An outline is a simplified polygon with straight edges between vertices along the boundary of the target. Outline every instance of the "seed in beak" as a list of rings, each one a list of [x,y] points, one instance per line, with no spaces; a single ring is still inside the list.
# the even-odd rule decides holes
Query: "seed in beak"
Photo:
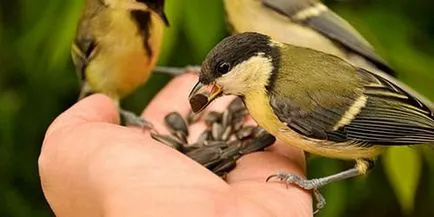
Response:
[[[202,94],[196,94],[189,99],[191,107],[193,112],[197,112],[203,109],[208,103],[208,97],[206,95]]]

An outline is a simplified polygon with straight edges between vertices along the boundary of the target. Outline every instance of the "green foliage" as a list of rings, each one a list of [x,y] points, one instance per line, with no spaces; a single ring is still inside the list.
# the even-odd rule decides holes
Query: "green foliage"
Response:
[[[333,183],[329,185],[325,188],[321,190],[321,194],[326,198],[326,206],[321,210],[319,215],[322,217],[335,217],[337,213],[342,213],[347,205],[347,191],[349,190],[345,185],[345,183],[339,182],[337,183]],[[308,164],[308,169],[315,168],[315,171],[309,172],[309,177],[321,177],[333,174],[343,169],[341,165],[342,162],[336,160],[316,158],[309,161],[312,165]]]
[[[185,8],[185,33],[188,39],[194,43],[192,46],[195,58],[201,60],[212,47],[218,41],[224,37],[224,33],[225,32],[221,31],[225,29],[223,21],[224,21],[224,16],[222,7],[222,3],[218,1],[188,0],[190,1],[186,1]],[[206,18],[209,19],[210,23],[205,23],[203,20],[205,12],[206,14]],[[196,13],[200,11],[204,11],[201,13]]]
[[[165,30],[164,38],[162,48],[162,52],[160,55],[159,64],[162,65],[168,64],[168,60],[172,51],[174,50],[174,46],[179,42],[179,37],[177,37],[180,33],[182,31],[184,11],[183,8],[183,1],[173,1],[165,6],[165,11],[169,21],[170,27]]]
[[[414,206],[416,192],[421,172],[422,166],[421,158],[415,151],[410,149],[406,147],[393,147],[388,150],[384,156],[384,161],[383,161],[387,176],[393,187],[398,198],[402,208],[406,214],[410,214],[413,210]]]
[[[73,37],[83,0],[14,0],[1,3],[0,10],[0,198],[0,216],[53,216],[42,194],[37,169],[37,160],[45,130],[55,117],[75,102],[78,91],[78,82],[70,58],[70,45]],[[434,21],[433,17],[434,3],[428,0],[359,0],[343,1],[325,1],[351,23],[368,39],[399,73],[398,77],[428,97],[434,100],[434,62],[431,58],[434,54]],[[358,178],[333,184],[323,189],[324,196],[329,200],[327,206],[319,216],[405,216],[434,216],[434,211],[429,205],[434,203],[434,187],[430,187],[434,181],[434,150],[432,146],[421,151],[394,149],[387,153],[384,162],[385,168],[378,166],[364,178]],[[199,64],[209,49],[227,34],[221,0],[167,0],[166,9],[171,26],[166,32],[162,53],[159,64],[183,66],[189,64]],[[154,75],[151,81],[125,100],[127,107],[139,112],[153,96],[170,78],[164,75]],[[328,175],[351,167],[353,163],[319,158],[314,158],[309,165],[309,177],[318,177]]]

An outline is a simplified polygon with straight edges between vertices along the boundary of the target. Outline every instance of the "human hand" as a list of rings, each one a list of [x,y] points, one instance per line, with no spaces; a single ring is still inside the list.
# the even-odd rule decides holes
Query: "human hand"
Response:
[[[276,182],[264,182],[268,176],[279,171],[291,172],[303,176],[305,166],[303,152],[278,142],[266,151],[246,155],[238,160],[236,168],[227,175],[226,182],[203,167],[177,151],[150,138],[149,132],[144,132],[138,129],[119,126],[119,115],[116,107],[110,99],[98,93],[82,100],[59,116],[47,130],[39,159],[39,168],[43,190],[48,202],[56,215],[60,217],[73,216],[202,216],[312,216],[312,200],[310,194],[297,187]],[[185,116],[189,110],[187,96],[197,79],[195,75],[187,74],[173,79],[155,98],[144,111],[145,119],[152,122],[159,131],[164,133],[163,117],[174,110]],[[191,138],[195,140],[205,127],[204,123],[196,123],[190,127]],[[229,101],[227,97],[208,106],[213,110],[223,110]]]

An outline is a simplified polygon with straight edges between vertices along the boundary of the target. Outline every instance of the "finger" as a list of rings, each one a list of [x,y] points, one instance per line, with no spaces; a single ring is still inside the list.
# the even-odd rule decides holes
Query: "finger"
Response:
[[[50,126],[46,133],[38,161],[39,172],[43,191],[50,205],[57,214],[71,206],[68,202],[73,200],[73,198],[84,198],[82,203],[88,205],[80,207],[93,207],[95,200],[87,200],[82,196],[86,190],[84,185],[74,185],[79,180],[85,180],[80,172],[86,173],[87,169],[88,161],[92,157],[87,157],[95,148],[95,143],[88,144],[84,136],[75,134],[75,129],[79,129],[85,126],[89,123],[95,123],[106,126],[117,126],[111,124],[118,124],[119,120],[117,108],[109,98],[101,94],[95,94],[81,100],[57,117]],[[75,209],[77,216],[82,216],[79,212],[87,212],[86,208]],[[100,129],[98,126],[91,129]],[[75,168],[80,167],[80,169]],[[69,190],[74,189],[74,191]]]
[[[43,142],[39,159],[39,166],[46,168],[47,165],[55,165],[59,166],[67,163],[66,158],[70,156],[77,157],[82,157],[87,152],[91,152],[91,150],[97,146],[96,143],[87,144],[88,141],[82,136],[76,136],[75,132],[79,129],[85,129],[89,128],[88,125],[92,124],[99,126],[90,128],[86,133],[91,133],[102,129],[103,127],[108,128],[112,126],[117,126],[119,122],[119,117],[117,108],[113,102],[108,97],[101,94],[95,94],[81,100],[57,117],[49,127],[47,131]],[[80,153],[76,156],[73,156],[78,149]]]
[[[46,133],[46,138],[51,134],[58,129],[63,129],[72,126],[81,124],[85,122],[103,122],[108,123],[119,124],[119,116],[117,108],[111,99],[106,96],[102,94],[94,94],[79,101],[74,105],[70,108],[57,117],[53,122],[48,129]]]
[[[227,177],[227,181],[237,193],[257,202],[273,211],[277,215],[282,213],[286,213],[290,216],[312,216],[312,198],[310,192],[304,190],[297,186],[285,183],[279,180],[271,180],[267,183],[266,180],[269,176],[279,172],[292,173],[301,177],[305,177],[305,168],[304,155],[302,151],[279,141],[271,148],[264,152],[258,152],[243,156],[237,162],[236,168],[229,173]],[[292,208],[288,212],[288,207]]]
[[[52,125],[44,140],[43,148],[38,163],[43,191],[50,205],[58,216],[69,216],[71,212],[79,216],[98,216],[96,207],[100,207],[101,201],[105,201],[109,198],[121,198],[125,201],[129,199],[121,196],[134,194],[148,197],[149,189],[160,189],[164,188],[170,191],[176,186],[199,186],[198,189],[211,188],[216,186],[227,187],[222,181],[209,174],[206,169],[198,165],[193,166],[192,161],[182,156],[179,152],[157,143],[141,133],[112,123],[118,123],[118,114],[114,105],[110,100],[101,95],[95,95],[82,100],[59,116]]]
[[[264,183],[267,177],[278,172],[292,172],[304,177],[305,169],[304,153],[299,149],[287,145],[280,141],[278,141],[266,151],[249,154],[244,156],[237,162],[237,168],[228,174],[228,183],[235,183],[245,181],[254,181]]]

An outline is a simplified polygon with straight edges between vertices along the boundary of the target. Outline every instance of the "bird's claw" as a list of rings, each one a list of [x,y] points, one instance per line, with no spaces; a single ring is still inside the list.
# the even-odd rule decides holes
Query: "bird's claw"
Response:
[[[120,114],[124,125],[129,126],[134,126],[138,127],[142,129],[147,129],[151,130],[155,129],[152,123],[144,119],[129,111],[128,111],[121,109],[120,110]]]
[[[326,200],[325,199],[319,191],[318,189],[313,189],[313,193],[315,197],[316,201],[316,210],[312,213],[315,215],[319,213],[320,209],[324,208],[326,204]]]
[[[322,209],[325,206],[326,202],[325,198],[322,195],[319,191],[319,187],[322,187],[321,183],[318,179],[314,179],[308,180],[296,175],[292,173],[290,173],[278,172],[278,173],[271,175],[267,177],[266,182],[268,182],[273,179],[277,179],[285,183],[287,188],[291,184],[293,184],[305,190],[311,190],[316,200],[316,209],[313,214],[317,214],[321,208]]]

